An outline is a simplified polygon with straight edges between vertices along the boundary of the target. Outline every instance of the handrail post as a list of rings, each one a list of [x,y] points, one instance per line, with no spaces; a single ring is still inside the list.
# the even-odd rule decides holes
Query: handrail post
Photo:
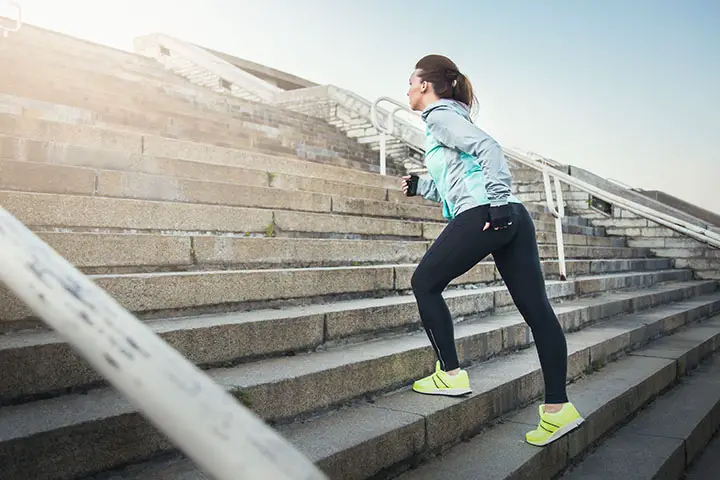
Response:
[[[567,279],[567,275],[562,225],[562,220],[565,216],[564,207],[564,203],[562,193],[562,187],[559,179],[556,176],[554,179],[555,183],[557,206],[558,215],[555,219],[557,240],[558,255],[560,279],[564,281]]]
[[[372,124],[379,134],[380,152],[380,170],[382,175],[386,175],[387,149],[386,144],[388,137],[392,137],[395,129],[395,116],[398,112],[407,111],[416,115],[416,112],[412,112],[409,108],[390,98],[386,97],[380,97],[372,103],[370,115]],[[385,126],[380,123],[378,111],[378,104],[385,101],[396,106],[387,115],[387,120]]]
[[[0,207],[0,281],[5,285],[94,368],[157,428],[204,471],[217,480],[229,480],[269,478],[291,480],[326,480],[326,476],[291,444],[235,399],[222,387],[125,309],[113,298],[73,266],[6,210]]]
[[[542,170],[545,192],[548,209],[555,219],[556,240],[559,266],[559,276],[561,280],[565,281],[567,277],[562,226],[562,219],[564,216],[564,203],[562,197],[560,180],[556,176],[554,184],[556,189],[557,205],[557,209],[554,204],[552,188],[550,178],[550,167],[544,163]]]
[[[381,131],[380,136],[380,174],[384,176],[386,175],[386,133]]]

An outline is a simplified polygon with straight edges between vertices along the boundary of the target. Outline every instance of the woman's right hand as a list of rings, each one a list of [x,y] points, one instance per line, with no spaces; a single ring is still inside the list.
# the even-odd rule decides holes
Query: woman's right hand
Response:
[[[417,188],[419,177],[411,174],[412,175],[407,175],[402,177],[401,182],[401,188],[403,192],[406,196],[415,196],[417,192]]]

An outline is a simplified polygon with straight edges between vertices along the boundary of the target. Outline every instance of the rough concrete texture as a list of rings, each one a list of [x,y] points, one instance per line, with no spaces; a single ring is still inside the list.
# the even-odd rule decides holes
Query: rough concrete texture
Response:
[[[306,176],[292,175],[280,172],[270,172],[268,175],[270,179],[270,186],[276,188],[287,190],[308,191],[358,198],[364,198],[372,200],[385,200],[387,196],[387,189],[379,187],[368,186],[352,183],[352,178],[346,178],[345,181],[329,180],[323,178]]]
[[[706,480],[715,478],[720,468],[720,434],[716,434],[714,438],[704,450],[700,456],[691,464],[686,473],[685,480]]]
[[[5,190],[33,191],[51,193],[93,195],[95,187],[95,172],[90,169],[78,168],[5,160],[0,159],[0,189]]]
[[[353,183],[375,187],[399,190],[398,178],[392,177],[383,177],[378,175],[355,170],[299,160],[296,158],[275,156],[259,153],[197,143],[152,136],[144,136],[144,153],[193,161],[201,161],[212,164],[250,168],[256,168],[261,164],[266,171],[325,178],[329,180],[342,181],[352,178]]]
[[[461,399],[422,397],[411,392],[401,392],[376,400],[372,407],[388,410],[395,416],[411,414],[425,416],[425,445],[400,448],[406,451],[428,450],[448,442],[454,443],[462,437],[473,433],[493,417],[510,411],[525,402],[530,401],[542,392],[542,380],[535,352],[528,350],[506,357],[485,362],[468,370],[475,390],[470,396]],[[606,373],[600,377],[603,383],[602,388],[592,390],[571,388],[571,395],[588,419],[586,426],[580,431],[583,435],[569,444],[587,445],[592,439],[597,438],[613,424],[605,424],[608,415],[616,422],[674,380],[677,370],[672,360],[632,357],[633,365],[645,366],[644,370],[638,367],[629,368],[627,363],[621,365],[615,378]],[[333,459],[333,468],[358,465],[357,450],[342,448],[348,442],[329,435],[335,430],[337,435],[349,436],[346,428],[334,430],[315,422],[322,421],[346,427],[346,419],[358,413],[354,407],[291,427],[303,432],[306,438],[313,435],[319,436],[318,443],[323,442],[324,455]],[[98,391],[87,394],[83,402],[92,402],[93,407],[82,414],[87,428],[96,428],[99,434],[121,409],[113,396],[105,397]],[[387,425],[392,422],[385,420],[379,433],[377,424],[368,422],[362,431],[366,448],[377,453],[386,451],[379,442],[387,438]],[[298,362],[298,371],[292,373],[277,370],[271,375],[281,384],[297,377],[292,376],[302,373],[306,376],[318,368],[316,362]],[[578,376],[583,368],[589,368],[589,349],[569,350],[570,360],[579,359],[580,363],[571,362],[571,375]],[[369,464],[364,467],[376,472],[397,462],[399,453],[391,455],[371,457],[388,463]],[[15,415],[0,426],[9,432],[19,432],[23,419]],[[308,387],[315,396],[322,395],[327,384],[314,381]],[[513,437],[514,448],[529,448],[537,452],[551,452],[551,449],[534,449]],[[259,373],[251,373],[252,364],[240,367],[250,369],[246,378],[252,382],[257,381]],[[262,404],[254,408],[252,395],[242,395],[252,408],[266,409]],[[535,418],[524,419],[519,416],[514,422],[525,423],[524,428],[528,430],[528,422],[534,422]],[[304,402],[317,402],[312,395],[299,397]],[[54,418],[50,402],[45,402],[49,418]],[[502,462],[506,469],[509,464],[505,459],[495,458],[494,463]],[[115,462],[125,461],[124,452],[120,452]],[[571,339],[582,336],[583,332],[568,335]],[[114,435],[125,435],[121,429],[115,429]],[[139,432],[135,442],[142,443],[142,436]],[[94,464],[105,460],[93,458],[90,462]],[[71,419],[78,422],[77,414],[72,412]],[[32,472],[33,464],[22,466]],[[150,426],[144,435],[152,436]],[[617,398],[619,392],[620,398],[613,403],[608,399]],[[53,427],[42,423],[44,429]],[[343,363],[348,359],[337,358]],[[365,454],[368,450],[362,449],[360,453]],[[109,415],[100,411],[114,412]]]
[[[301,269],[204,272],[109,275],[91,276],[92,280],[114,298],[125,308],[134,312],[142,312],[204,307],[244,302],[288,299],[363,292],[389,291],[393,289],[393,268],[389,266],[375,267],[315,268]],[[2,314],[3,320],[20,320],[29,316],[29,312],[16,298],[0,288],[0,298],[5,304]]]
[[[0,130],[5,135],[41,139],[48,141],[57,141],[85,147],[106,149],[134,153],[141,153],[142,135],[116,130],[111,130],[85,125],[76,125],[26,118],[20,118],[13,115],[0,114]]]
[[[399,297],[345,301],[326,305],[317,305],[229,314],[151,321],[149,326],[174,348],[192,361],[201,364],[215,364],[283,352],[298,352],[350,336],[366,333],[378,333],[385,329],[412,326],[419,329],[419,318],[414,298],[409,295]],[[18,332],[0,337],[0,361],[17,366],[0,374],[0,398],[7,400],[68,387],[85,385],[100,378],[72,353],[66,344],[49,332]],[[647,291],[610,293],[601,298],[573,300],[564,305],[555,305],[556,315],[567,332],[584,327],[587,323],[636,310],[635,303],[642,303],[642,308],[664,305],[684,296],[695,296],[710,293],[715,286],[708,282],[692,282],[690,286],[681,284],[652,287]],[[457,320],[493,310],[493,289],[446,292],[445,297],[452,315]],[[483,318],[481,322],[501,333],[504,350],[523,348],[533,341],[530,330],[518,314]],[[675,316],[682,323],[689,318],[682,309]],[[709,304],[705,302],[690,311],[694,312]],[[458,342],[458,349],[465,350],[465,342]],[[652,298],[653,302],[638,302],[645,298]]]
[[[0,201],[7,210],[28,226],[33,227],[79,227],[154,230],[264,232],[272,222],[272,211],[237,207],[205,205],[75,196],[62,196],[46,194],[9,192],[0,192]]]
[[[137,234],[64,233],[42,232],[37,235],[57,252],[76,267],[153,266],[188,266],[193,264],[192,247],[192,237],[188,236]]]
[[[674,367],[671,360],[643,358],[628,358],[612,363],[599,372],[582,379],[568,387],[569,396],[586,420],[579,429],[562,439],[546,447],[540,448],[529,445],[523,441],[526,432],[537,427],[537,404],[533,405],[507,417],[502,422],[413,471],[401,476],[401,480],[414,480],[442,478],[453,479],[482,478],[492,479],[551,478],[566,466],[568,455],[571,459],[616,424],[641,407],[642,404],[674,380]]]
[[[367,217],[329,214],[319,214],[283,211],[277,211],[274,215],[275,224],[280,232],[298,232],[321,233],[328,232],[342,234],[354,234],[401,237],[420,237],[422,233],[422,224],[415,221],[406,221]]]
[[[350,265],[358,263],[417,263],[425,253],[428,244],[422,242],[342,240],[318,239],[263,238],[246,238],[215,236],[193,237],[194,254],[198,264],[220,264],[224,265],[243,264],[280,265],[288,267],[299,266]]]
[[[266,208],[273,208],[304,211],[327,212],[331,211],[331,197],[323,194],[297,191],[292,193],[280,191],[272,188],[173,178],[165,176],[124,172],[100,171],[98,175],[97,195],[110,197],[179,202]]]
[[[129,310],[140,313],[158,310],[193,309],[243,302],[276,300],[350,293],[389,291],[395,289],[395,275],[405,267],[388,265],[379,266],[294,269],[241,270],[207,272],[97,275],[91,277],[96,283]],[[691,280],[691,271],[669,270],[656,272],[622,273],[583,277],[563,282],[547,281],[548,296],[553,299],[602,292],[641,285],[645,287],[661,282]],[[8,322],[24,320],[31,316],[29,310],[7,290],[0,286],[0,301],[3,305],[2,320]],[[507,289],[499,287],[493,290],[495,308],[514,305]]]
[[[680,478],[682,474],[709,442],[720,424],[720,363],[714,357],[700,366],[689,376],[682,378],[679,384],[653,402],[634,419],[605,441],[586,458],[562,477],[569,479],[633,478]]]
[[[399,218],[426,220],[444,221],[441,209],[437,207],[381,201],[375,201],[367,199],[333,196],[332,211],[337,213],[370,216],[394,217]],[[354,193],[350,191],[346,195],[351,195]]]

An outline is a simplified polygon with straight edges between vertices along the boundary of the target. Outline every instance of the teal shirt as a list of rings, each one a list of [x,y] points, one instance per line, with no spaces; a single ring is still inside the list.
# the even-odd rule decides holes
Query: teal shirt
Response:
[[[422,117],[426,124],[425,164],[430,178],[421,178],[418,185],[418,193],[429,200],[443,203],[443,214],[449,221],[464,211],[482,205],[500,206],[509,203],[522,203],[511,192],[512,179],[507,162],[500,146],[494,139],[475,125],[470,118],[468,107],[459,101],[443,99],[428,106],[422,113]]]

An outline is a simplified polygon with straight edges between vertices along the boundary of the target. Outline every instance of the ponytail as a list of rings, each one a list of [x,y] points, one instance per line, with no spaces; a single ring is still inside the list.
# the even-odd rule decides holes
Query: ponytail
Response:
[[[446,98],[453,99],[465,104],[471,109],[477,105],[477,99],[474,94],[472,85],[469,79],[463,74],[459,70],[455,64],[449,58],[439,55],[429,55],[424,57],[417,63],[415,68],[419,70],[418,76],[423,80],[432,84],[434,92],[441,98]]]

